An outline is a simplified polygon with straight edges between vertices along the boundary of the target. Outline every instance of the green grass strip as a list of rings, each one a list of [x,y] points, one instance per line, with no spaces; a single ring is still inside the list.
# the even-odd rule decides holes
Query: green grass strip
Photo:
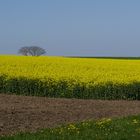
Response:
[[[42,130],[38,132],[34,133],[21,133],[14,136],[0,137],[0,140],[140,140],[140,116],[134,116],[132,117],[123,118],[117,119],[111,119],[109,118],[103,119],[96,121],[87,121],[79,123],[74,124],[70,124],[55,128]]]

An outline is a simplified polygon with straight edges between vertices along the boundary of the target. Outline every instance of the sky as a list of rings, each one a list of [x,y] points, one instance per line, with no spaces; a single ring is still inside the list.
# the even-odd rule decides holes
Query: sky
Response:
[[[140,56],[140,7],[140,0],[0,0],[0,54],[17,54],[19,48],[25,46],[39,46],[47,50],[47,55],[60,56]]]

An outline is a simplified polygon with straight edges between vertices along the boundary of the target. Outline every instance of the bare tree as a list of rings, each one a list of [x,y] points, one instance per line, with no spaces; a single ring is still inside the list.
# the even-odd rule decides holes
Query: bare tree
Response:
[[[29,47],[23,47],[19,49],[19,53],[26,56],[38,56],[42,55],[46,53],[45,49],[42,48],[37,46],[31,46]]]

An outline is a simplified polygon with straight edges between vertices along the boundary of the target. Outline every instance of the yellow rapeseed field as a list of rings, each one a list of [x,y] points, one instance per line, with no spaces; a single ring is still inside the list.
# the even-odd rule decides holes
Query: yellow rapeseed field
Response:
[[[58,97],[65,97],[88,98],[92,98],[115,99],[128,99],[126,98],[135,99],[139,99],[140,85],[140,60],[129,60],[113,59],[79,58],[52,57],[40,56],[42,57],[20,56],[0,56],[0,81],[1,83],[0,92],[13,93],[19,94],[47,96]]]

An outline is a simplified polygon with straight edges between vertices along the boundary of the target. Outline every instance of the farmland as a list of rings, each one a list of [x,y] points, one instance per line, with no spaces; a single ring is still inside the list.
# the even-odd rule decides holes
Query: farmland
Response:
[[[135,99],[140,100],[140,60],[135,60],[114,59],[94,58],[90,59],[86,58],[76,58],[54,57],[44,57],[46,56],[39,57],[9,56],[0,56],[0,93],[16,94],[27,95],[39,96],[54,97],[77,98],[88,99],[131,99],[131,100]]]
[[[69,140],[78,139],[111,139],[140,139],[140,108],[140,85],[140,60],[137,58],[126,58],[128,59],[120,58],[80,58],[58,57],[40,56],[42,57],[20,56],[12,56],[1,55],[0,58],[0,122],[0,140],[13,140],[26,139],[30,140],[35,139],[39,140],[50,139],[71,139]],[[131,115],[136,115],[138,116],[128,117]]]
[[[129,140],[139,140],[140,136],[140,117],[138,116],[132,116],[134,117],[129,117],[125,118],[117,119],[104,118],[100,120],[96,121],[90,120],[91,121],[86,121],[79,123],[73,124],[73,123],[59,127],[55,128],[42,130],[38,132],[34,133],[21,133],[14,136],[5,137],[1,137],[0,139],[3,140],[47,140],[45,139],[52,140],[67,140],[65,139],[72,140],[86,140],[84,139],[91,140],[100,140],[98,139],[105,140],[122,140],[120,139]]]
[[[66,139],[73,140],[79,140],[83,139],[92,140],[93,138],[98,140],[126,139],[135,140],[140,138],[140,130],[139,132],[140,124],[140,116],[137,114],[140,114],[140,101],[131,101],[121,100],[117,101],[101,100],[95,100],[73,99],[46,98],[45,97],[25,96],[10,95],[0,94],[0,140],[47,140]],[[131,115],[137,115],[139,116],[124,118]]]

